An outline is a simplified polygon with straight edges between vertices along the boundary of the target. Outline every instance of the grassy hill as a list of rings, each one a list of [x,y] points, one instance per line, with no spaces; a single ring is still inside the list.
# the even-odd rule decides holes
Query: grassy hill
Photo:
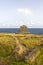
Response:
[[[11,34],[7,33],[0,33],[0,65],[43,65],[43,35],[37,34],[38,35],[34,34],[13,34],[9,33]]]

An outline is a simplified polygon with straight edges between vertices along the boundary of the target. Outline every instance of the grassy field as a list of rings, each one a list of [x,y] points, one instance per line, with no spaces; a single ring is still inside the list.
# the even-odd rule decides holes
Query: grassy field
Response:
[[[43,35],[39,34],[16,34],[12,33],[14,34],[8,33],[0,33],[0,65],[43,65]],[[19,51],[18,49],[19,47]]]

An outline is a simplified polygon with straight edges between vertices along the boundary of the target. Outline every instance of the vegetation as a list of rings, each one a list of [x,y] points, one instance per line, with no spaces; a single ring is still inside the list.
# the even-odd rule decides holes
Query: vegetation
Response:
[[[33,34],[8,34],[10,33],[6,34],[8,33],[3,34],[5,33],[0,33],[0,65],[43,65],[43,35],[37,34],[39,35]]]

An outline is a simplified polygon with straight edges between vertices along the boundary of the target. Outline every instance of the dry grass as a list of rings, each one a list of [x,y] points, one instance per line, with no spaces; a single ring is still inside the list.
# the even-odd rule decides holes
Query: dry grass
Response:
[[[1,62],[4,58],[5,61],[8,60],[11,62],[9,63],[13,62],[14,58],[14,54],[12,57],[13,58],[7,59],[7,55],[8,56],[13,53],[11,52],[13,51],[16,44],[23,44],[28,48],[32,48],[37,47],[41,44],[43,44],[43,35],[35,34],[18,34],[12,33],[14,34],[10,33],[0,33],[0,60]],[[42,52],[43,50],[41,50],[40,55],[43,54]],[[18,52],[20,52],[24,49],[20,48],[22,49]],[[33,61],[35,59],[34,55],[33,57]],[[29,65],[27,64],[25,64],[25,62],[24,65],[25,65]],[[38,64],[38,65],[42,65],[40,64],[42,63]],[[39,55],[38,53],[36,56]],[[37,63],[39,60],[37,61],[36,59]],[[38,57],[40,60],[39,56]],[[42,55],[41,58],[43,57]],[[19,63],[19,62],[18,61],[18,63]],[[12,63],[12,65],[13,65],[13,64]],[[14,65],[15,65],[15,64],[14,63]],[[34,65],[35,65],[35,64],[34,63]],[[21,62],[22,65],[22,64]]]

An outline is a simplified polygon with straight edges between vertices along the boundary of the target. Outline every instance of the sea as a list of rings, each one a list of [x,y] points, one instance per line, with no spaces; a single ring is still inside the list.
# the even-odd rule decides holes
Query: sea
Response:
[[[0,33],[15,33],[19,32],[19,28],[0,28]],[[33,34],[43,34],[43,28],[28,28],[28,32],[29,32]]]

